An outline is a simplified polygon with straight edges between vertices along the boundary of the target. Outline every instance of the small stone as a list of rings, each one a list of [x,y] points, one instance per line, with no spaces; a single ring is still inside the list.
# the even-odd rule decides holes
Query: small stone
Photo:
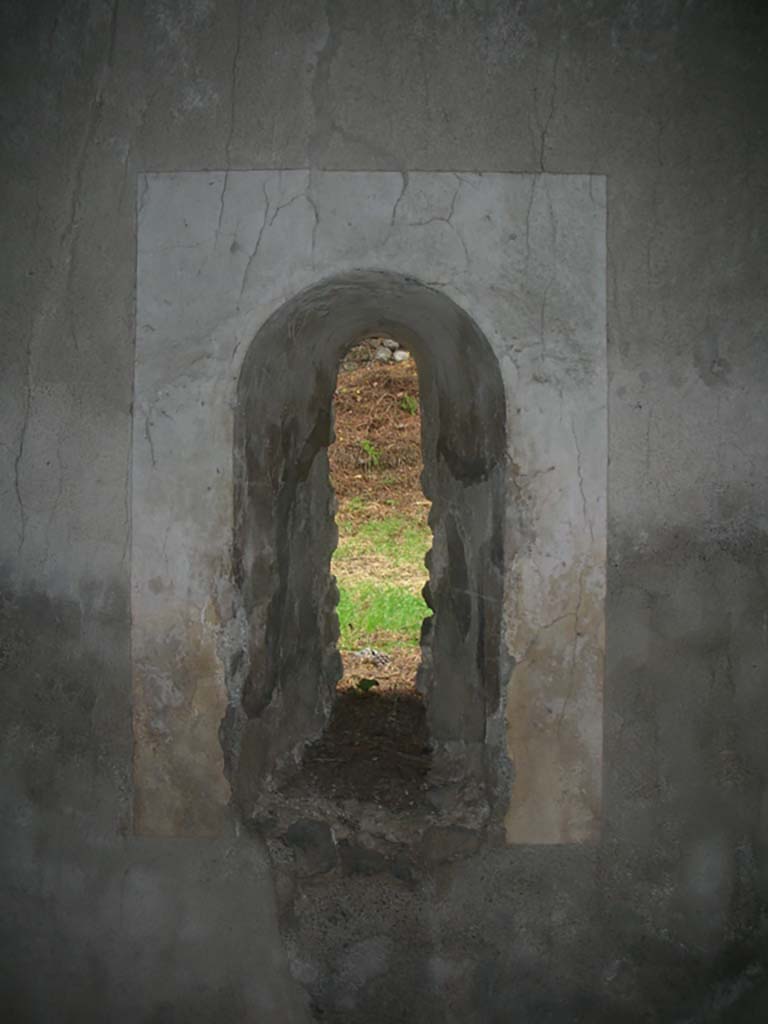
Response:
[[[393,353],[393,357],[396,362],[403,362],[410,359],[410,353],[402,349],[399,349]]]
[[[381,346],[376,349],[374,356],[375,360],[382,362],[388,361],[392,358],[392,354],[389,349],[384,347],[385,346]],[[397,356],[398,352],[394,355]]]
[[[385,347],[392,351],[396,351],[400,347],[398,342],[393,339],[387,338],[381,340],[381,346]]]
[[[371,647],[366,647],[358,651],[354,652],[355,656],[362,660],[370,662],[380,667],[383,667],[391,662],[391,657],[385,653],[377,650]]]

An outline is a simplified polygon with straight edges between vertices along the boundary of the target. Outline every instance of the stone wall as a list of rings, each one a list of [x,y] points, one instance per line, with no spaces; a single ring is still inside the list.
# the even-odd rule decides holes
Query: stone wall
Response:
[[[458,1022],[603,1020],[750,1022],[765,1017],[764,916],[768,868],[766,773],[766,507],[765,196],[766,20],[759,4],[583,4],[423,2],[266,4],[149,0],[145,3],[6,3],[0,16],[3,53],[3,360],[0,446],[2,607],[2,1003],[11,1020],[209,1021],[234,1020],[379,1022],[412,1019]],[[289,168],[410,174],[421,171],[605,177],[607,184],[608,528],[602,840],[595,844],[507,845],[425,859],[425,877],[392,876],[361,855],[346,858],[330,882],[275,868],[257,837],[232,833],[210,838],[137,837],[133,823],[131,659],[132,452],[139,432],[154,427],[135,407],[137,218],[146,174]],[[201,295],[195,314],[201,349],[223,325]],[[547,242],[566,255],[573,240],[551,221]],[[547,226],[546,193],[536,193],[541,212],[531,223]],[[173,530],[164,552],[176,567]],[[452,235],[450,202],[440,232]]]

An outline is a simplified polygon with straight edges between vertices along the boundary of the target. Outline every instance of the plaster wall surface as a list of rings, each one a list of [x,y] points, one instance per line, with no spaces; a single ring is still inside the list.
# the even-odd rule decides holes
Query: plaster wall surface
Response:
[[[766,543],[768,405],[765,302],[766,18],[760,4],[594,2],[585,4],[420,2],[309,4],[150,0],[138,4],[44,0],[2,5],[2,357],[0,445],[2,608],[2,998],[7,1017],[21,1021],[307,1020],[312,998],[330,1020],[569,1021],[753,1022],[765,1018],[765,903],[768,886]],[[600,845],[511,846],[436,867],[417,885],[351,867],[332,893],[304,878],[283,905],[301,909],[293,921],[278,920],[273,891],[283,883],[254,838],[150,839],[131,835],[130,540],[138,183],[144,174],[275,169],[605,176],[607,183],[608,528],[603,827]]]
[[[139,188],[137,334],[132,477],[132,598],[137,830],[161,834],[217,833],[225,826],[228,794],[218,730],[227,706],[226,665],[233,652],[247,646],[237,614],[232,578],[233,408],[242,359],[262,325],[282,303],[321,279],[346,271],[375,268],[429,283],[464,308],[481,328],[500,364],[508,410],[508,527],[503,641],[519,668],[502,683],[509,691],[508,744],[516,772],[507,815],[509,837],[516,842],[574,842],[598,836],[602,761],[602,707],[605,564],[606,421],[605,294],[605,182],[589,176],[369,172],[255,171],[143,176]],[[310,356],[279,359],[274,374],[294,378],[296,390]],[[434,337],[435,361],[441,359],[441,338]],[[271,390],[292,390],[274,377]],[[407,323],[405,295],[398,304]]]

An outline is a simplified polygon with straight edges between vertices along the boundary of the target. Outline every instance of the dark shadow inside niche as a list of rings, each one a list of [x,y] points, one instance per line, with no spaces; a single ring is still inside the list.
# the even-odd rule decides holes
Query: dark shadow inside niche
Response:
[[[297,795],[304,792],[333,801],[368,803],[398,814],[411,813],[415,810],[432,811],[428,799],[432,751],[424,699],[416,692],[408,693],[386,692],[370,696],[359,696],[352,690],[345,690],[337,694],[327,726],[319,738],[308,745],[303,755],[300,770],[286,779],[285,793]]]
[[[505,398],[497,360],[488,342],[468,315],[445,295],[414,280],[383,272],[357,272],[326,281],[297,295],[270,318],[253,341],[241,371],[235,421],[234,564],[245,650],[230,668],[232,703],[221,732],[235,804],[246,821],[267,832],[287,829],[292,821],[317,818],[330,823],[338,836],[357,829],[363,816],[376,814],[388,843],[413,843],[433,825],[483,828],[494,818],[498,777],[505,767],[503,712],[500,703],[504,496]],[[417,686],[424,703],[423,724],[413,731],[424,741],[414,755],[413,774],[421,777],[418,800],[410,809],[396,798],[339,792],[321,758],[340,723],[333,711],[341,665],[338,649],[337,588],[329,567],[337,538],[327,450],[333,439],[332,404],[339,364],[346,351],[362,336],[379,332],[399,341],[415,358],[419,373],[422,422],[423,490],[431,505],[432,548],[426,561],[430,575],[425,597],[434,614],[424,621]]]

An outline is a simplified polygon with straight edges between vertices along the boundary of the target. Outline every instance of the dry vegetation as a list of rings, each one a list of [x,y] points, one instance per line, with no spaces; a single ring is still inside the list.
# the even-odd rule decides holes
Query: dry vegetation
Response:
[[[419,478],[422,466],[417,371],[413,359],[397,364],[380,364],[359,354],[371,352],[372,345],[357,346],[341,369],[334,401],[336,440],[330,450],[331,472],[342,516],[354,511],[355,518],[386,518],[396,506],[399,512],[425,524],[429,505],[421,490]]]

